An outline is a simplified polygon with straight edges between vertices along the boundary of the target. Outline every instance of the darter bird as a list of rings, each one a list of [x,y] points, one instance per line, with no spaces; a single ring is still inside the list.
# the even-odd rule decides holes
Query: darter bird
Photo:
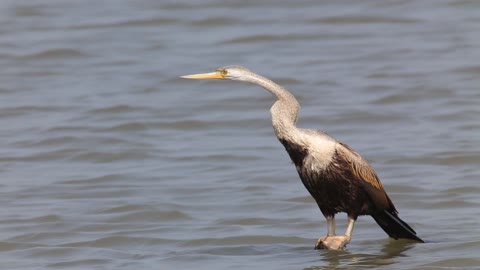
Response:
[[[219,79],[243,81],[259,85],[275,96],[277,100],[270,109],[275,135],[285,148],[296,168],[301,180],[305,187],[316,202],[328,222],[328,231],[327,235],[318,239],[314,248],[337,250],[343,249],[351,240],[355,221],[361,215],[370,215],[391,238],[398,239],[408,239],[423,242],[409,225],[399,218],[397,210],[389,197],[386,193],[377,175],[368,162],[349,146],[337,140],[318,130],[297,128],[296,124],[300,107],[295,97],[287,90],[268,79],[240,66],[227,66],[210,73],[181,76],[188,79]],[[336,235],[335,228],[335,215],[341,212],[347,213],[348,223],[345,235]]]

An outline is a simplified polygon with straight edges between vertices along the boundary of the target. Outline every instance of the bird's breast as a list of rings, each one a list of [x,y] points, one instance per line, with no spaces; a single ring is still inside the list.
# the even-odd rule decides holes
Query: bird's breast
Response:
[[[308,154],[308,149],[301,145],[290,140],[286,139],[279,139],[279,140],[285,148],[290,157],[290,158],[296,167],[302,167],[306,158]]]

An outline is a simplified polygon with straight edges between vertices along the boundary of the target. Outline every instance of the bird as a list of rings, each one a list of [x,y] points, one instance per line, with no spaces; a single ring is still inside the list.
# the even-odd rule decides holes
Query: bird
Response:
[[[273,129],[276,136],[285,149],[296,169],[300,178],[308,192],[313,198],[327,221],[327,235],[319,238],[315,245],[314,249],[343,250],[351,242],[354,225],[359,216],[370,215],[389,237],[395,239],[408,239],[418,242],[424,242],[409,225],[398,216],[398,212],[390,198],[387,194],[375,171],[364,158],[348,145],[335,139],[321,130],[298,128],[296,124],[300,109],[300,104],[292,93],[269,79],[253,72],[242,66],[225,66],[212,72],[181,76],[181,78],[192,79],[215,79],[241,81],[250,83],[260,86],[277,98],[270,110]],[[344,235],[337,235],[335,231],[336,227],[335,218],[336,213],[346,213],[348,222]]]

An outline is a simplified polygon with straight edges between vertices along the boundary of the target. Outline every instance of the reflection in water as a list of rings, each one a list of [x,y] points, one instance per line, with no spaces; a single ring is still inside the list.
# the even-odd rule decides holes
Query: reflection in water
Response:
[[[320,266],[315,266],[304,268],[309,270],[318,269],[357,269],[361,267],[369,268],[374,267],[390,265],[395,263],[395,258],[403,256],[405,252],[413,247],[416,243],[406,240],[389,240],[382,248],[379,254],[372,254],[352,253],[347,250],[343,251],[319,251],[323,262],[327,263],[328,267]]]

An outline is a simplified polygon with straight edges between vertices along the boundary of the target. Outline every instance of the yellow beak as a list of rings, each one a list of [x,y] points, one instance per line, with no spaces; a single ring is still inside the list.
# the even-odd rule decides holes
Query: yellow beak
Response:
[[[222,79],[224,78],[224,74],[223,73],[219,71],[214,71],[216,72],[197,74],[181,76],[181,78],[192,79]]]

